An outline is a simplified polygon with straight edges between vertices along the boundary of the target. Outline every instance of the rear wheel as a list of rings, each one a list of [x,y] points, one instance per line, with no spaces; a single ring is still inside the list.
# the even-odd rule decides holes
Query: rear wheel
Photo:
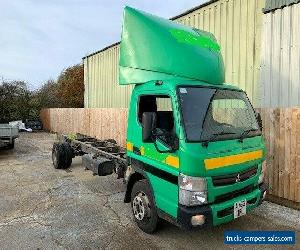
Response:
[[[52,159],[54,167],[54,168],[59,169],[64,169],[69,168],[72,162],[73,152],[71,146],[67,143],[54,143],[52,151]]]
[[[73,150],[70,144],[65,142],[66,143],[63,143],[64,148],[65,152],[65,164],[66,168],[70,167],[72,163],[73,154]]]
[[[131,203],[134,219],[140,229],[146,233],[150,234],[155,232],[157,228],[158,222],[158,217],[156,208],[153,196],[148,183],[146,180],[140,180],[134,184],[131,195]]]

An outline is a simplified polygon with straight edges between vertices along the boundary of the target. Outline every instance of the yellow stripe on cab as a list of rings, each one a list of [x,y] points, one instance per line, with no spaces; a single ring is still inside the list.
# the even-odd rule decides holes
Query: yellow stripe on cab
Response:
[[[179,158],[175,156],[169,155],[168,155],[165,160],[165,162],[166,164],[171,166],[175,168],[179,168]]]
[[[127,150],[133,152],[133,143],[129,142],[128,141],[126,146]]]
[[[256,151],[245,153],[240,154],[214,158],[204,160],[205,166],[206,169],[209,170],[238,164],[244,163],[249,161],[258,159],[262,158],[263,154],[263,152],[262,150],[258,150]]]

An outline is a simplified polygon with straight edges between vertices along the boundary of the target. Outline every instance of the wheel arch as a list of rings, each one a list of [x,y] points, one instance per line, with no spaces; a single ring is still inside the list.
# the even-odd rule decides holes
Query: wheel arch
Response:
[[[146,172],[143,170],[139,168],[134,165],[132,165],[133,169],[134,169],[134,173],[130,175],[130,176],[127,183],[126,188],[124,200],[124,203],[129,203],[131,200],[131,195],[132,189],[135,183],[138,181],[145,179],[147,182],[150,188],[153,198],[153,199],[156,204],[155,199],[154,191],[149,178]],[[139,162],[136,163],[140,164],[144,164],[145,163]]]
[[[127,183],[125,195],[124,200],[125,203],[129,203],[131,200],[131,195],[132,189],[135,183],[140,180],[145,179],[146,179],[146,175],[144,172],[143,174],[139,172],[133,172],[135,173],[131,174]]]

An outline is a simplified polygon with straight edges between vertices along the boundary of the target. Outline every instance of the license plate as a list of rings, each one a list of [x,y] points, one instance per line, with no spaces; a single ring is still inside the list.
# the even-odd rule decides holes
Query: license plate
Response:
[[[234,203],[234,219],[235,219],[246,214],[246,210],[247,202],[246,200],[244,200]]]

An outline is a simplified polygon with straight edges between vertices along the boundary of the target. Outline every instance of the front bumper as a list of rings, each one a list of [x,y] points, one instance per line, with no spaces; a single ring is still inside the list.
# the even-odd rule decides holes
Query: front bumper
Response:
[[[233,213],[233,209],[234,203],[244,199],[248,200],[247,201],[247,213],[253,209],[261,204],[263,200],[263,195],[267,188],[267,184],[263,183],[259,185],[259,187],[254,190],[250,193],[237,197],[231,200],[216,204],[204,205],[202,206],[188,207],[180,205],[178,209],[178,214],[177,223],[182,227],[187,229],[191,229],[195,227],[201,227],[214,226],[232,221],[234,218]],[[200,226],[193,226],[191,223],[191,218],[196,215],[204,215],[206,219],[204,224]]]

